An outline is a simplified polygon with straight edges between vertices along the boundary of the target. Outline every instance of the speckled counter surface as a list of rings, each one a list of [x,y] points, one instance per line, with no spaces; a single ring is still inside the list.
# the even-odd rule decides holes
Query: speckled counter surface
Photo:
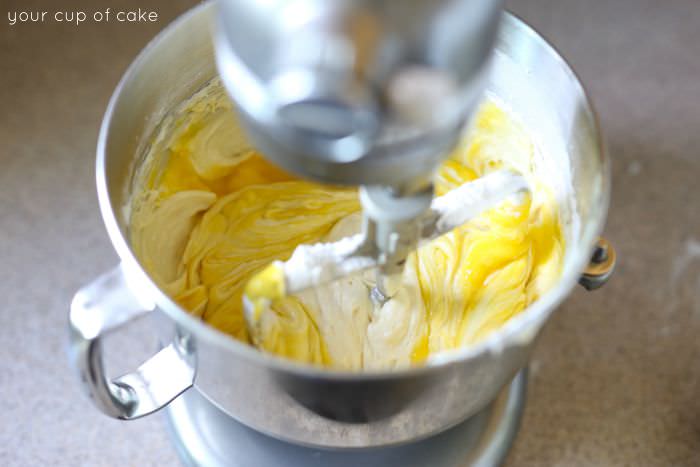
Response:
[[[700,465],[700,53],[700,3],[695,0],[618,0],[614,1],[512,0],[509,7],[541,31],[567,57],[586,84],[597,107],[612,156],[614,183],[607,233],[619,251],[620,265],[612,281],[596,294],[577,289],[546,326],[533,358],[527,408],[520,433],[506,464],[510,466],[643,466]],[[101,116],[118,78],[141,47],[173,18],[193,4],[189,1],[4,1],[0,2],[0,352],[0,466],[177,465],[177,458],[159,415],[124,424],[98,414],[82,396],[65,358],[66,316],[72,294],[81,285],[117,262],[99,216],[94,185],[94,150]],[[7,10],[128,8],[132,6],[159,11],[160,19],[156,24],[7,25]],[[109,343],[112,353],[130,343],[113,365],[127,369],[154,348],[145,322],[121,340]]]

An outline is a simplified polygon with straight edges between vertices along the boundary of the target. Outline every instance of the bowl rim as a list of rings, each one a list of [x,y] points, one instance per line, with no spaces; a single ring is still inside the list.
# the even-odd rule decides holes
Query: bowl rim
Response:
[[[167,41],[179,28],[203,15],[211,14],[215,6],[212,0],[192,8],[177,18],[151,40],[131,63],[115,88],[104,115],[99,134],[96,154],[96,179],[98,199],[101,213],[109,238],[119,257],[125,273],[133,278],[128,284],[138,284],[138,290],[131,291],[140,297],[148,297],[170,318],[193,334],[196,338],[221,348],[232,356],[244,359],[251,364],[261,365],[287,374],[333,381],[360,381],[411,378],[480,357],[487,353],[496,354],[522,341],[523,331],[528,331],[526,341],[531,342],[548,317],[572,290],[586,265],[607,215],[610,192],[610,162],[600,129],[599,119],[588,94],[573,69],[551,44],[525,22],[510,12],[503,10],[501,29],[512,28],[542,49],[571,76],[572,85],[576,86],[593,123],[593,134],[601,164],[602,188],[596,201],[599,208],[582,230],[580,240],[582,247],[557,284],[516,316],[512,317],[502,326],[477,343],[464,347],[442,351],[434,356],[424,365],[399,369],[354,371],[320,367],[263,352],[220,331],[188,313],[159,288],[140,265],[121,230],[112,205],[106,170],[107,146],[115,110],[125,89],[160,43]]]

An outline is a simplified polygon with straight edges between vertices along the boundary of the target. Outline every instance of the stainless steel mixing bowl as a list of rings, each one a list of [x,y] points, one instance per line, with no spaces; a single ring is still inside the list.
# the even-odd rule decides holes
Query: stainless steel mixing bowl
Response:
[[[131,420],[159,409],[192,386],[220,408],[244,424],[281,439],[307,445],[342,448],[380,446],[416,440],[452,426],[485,407],[520,368],[526,365],[538,332],[553,310],[575,285],[590,258],[605,217],[608,203],[610,171],[593,110],[579,81],[564,60],[538,34],[512,15],[504,14],[490,88],[507,102],[524,121],[549,155],[560,159],[563,177],[570,171],[578,222],[571,219],[567,226],[571,235],[561,280],[552,290],[478,345],[446,353],[429,366],[392,372],[350,373],[324,370],[267,355],[229,337],[189,315],[160,290],[139,265],[127,241],[128,223],[123,208],[128,198],[131,178],[158,124],[168,112],[216,76],[209,27],[214,5],[205,3],[188,12],[156,37],[131,65],[113,95],[102,124],[97,151],[97,183],[100,208],[112,242],[122,263],[76,293],[70,312],[70,355],[86,390],[99,409],[113,417]],[[168,345],[134,372],[115,379],[108,378],[103,367],[101,338],[146,312],[164,316],[157,331]]]

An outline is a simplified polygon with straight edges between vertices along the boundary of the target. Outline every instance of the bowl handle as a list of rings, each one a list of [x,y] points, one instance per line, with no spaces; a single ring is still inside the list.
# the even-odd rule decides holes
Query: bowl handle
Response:
[[[579,283],[585,288],[590,291],[598,288],[602,286],[608,281],[614,270],[616,263],[616,252],[612,245],[604,238],[600,237],[596,245],[590,261],[588,265],[579,279]]]
[[[112,270],[102,275],[78,291],[72,301],[69,318],[69,355],[85,390],[92,401],[102,412],[112,417],[125,420],[135,419],[161,409],[185,390],[192,386],[195,374],[194,357],[189,341],[186,337],[178,338],[150,358],[135,371],[110,380],[105,373],[101,338],[107,333],[117,330],[131,321],[154,310],[156,304],[144,302],[137,297],[128,286],[123,266],[119,265]]]

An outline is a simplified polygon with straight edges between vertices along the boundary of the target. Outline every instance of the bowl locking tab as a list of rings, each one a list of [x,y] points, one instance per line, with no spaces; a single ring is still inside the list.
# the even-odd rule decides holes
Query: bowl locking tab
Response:
[[[589,291],[597,289],[604,285],[609,279],[614,270],[616,262],[616,252],[612,245],[605,238],[600,237],[593,252],[590,262],[579,279],[580,284]]]

